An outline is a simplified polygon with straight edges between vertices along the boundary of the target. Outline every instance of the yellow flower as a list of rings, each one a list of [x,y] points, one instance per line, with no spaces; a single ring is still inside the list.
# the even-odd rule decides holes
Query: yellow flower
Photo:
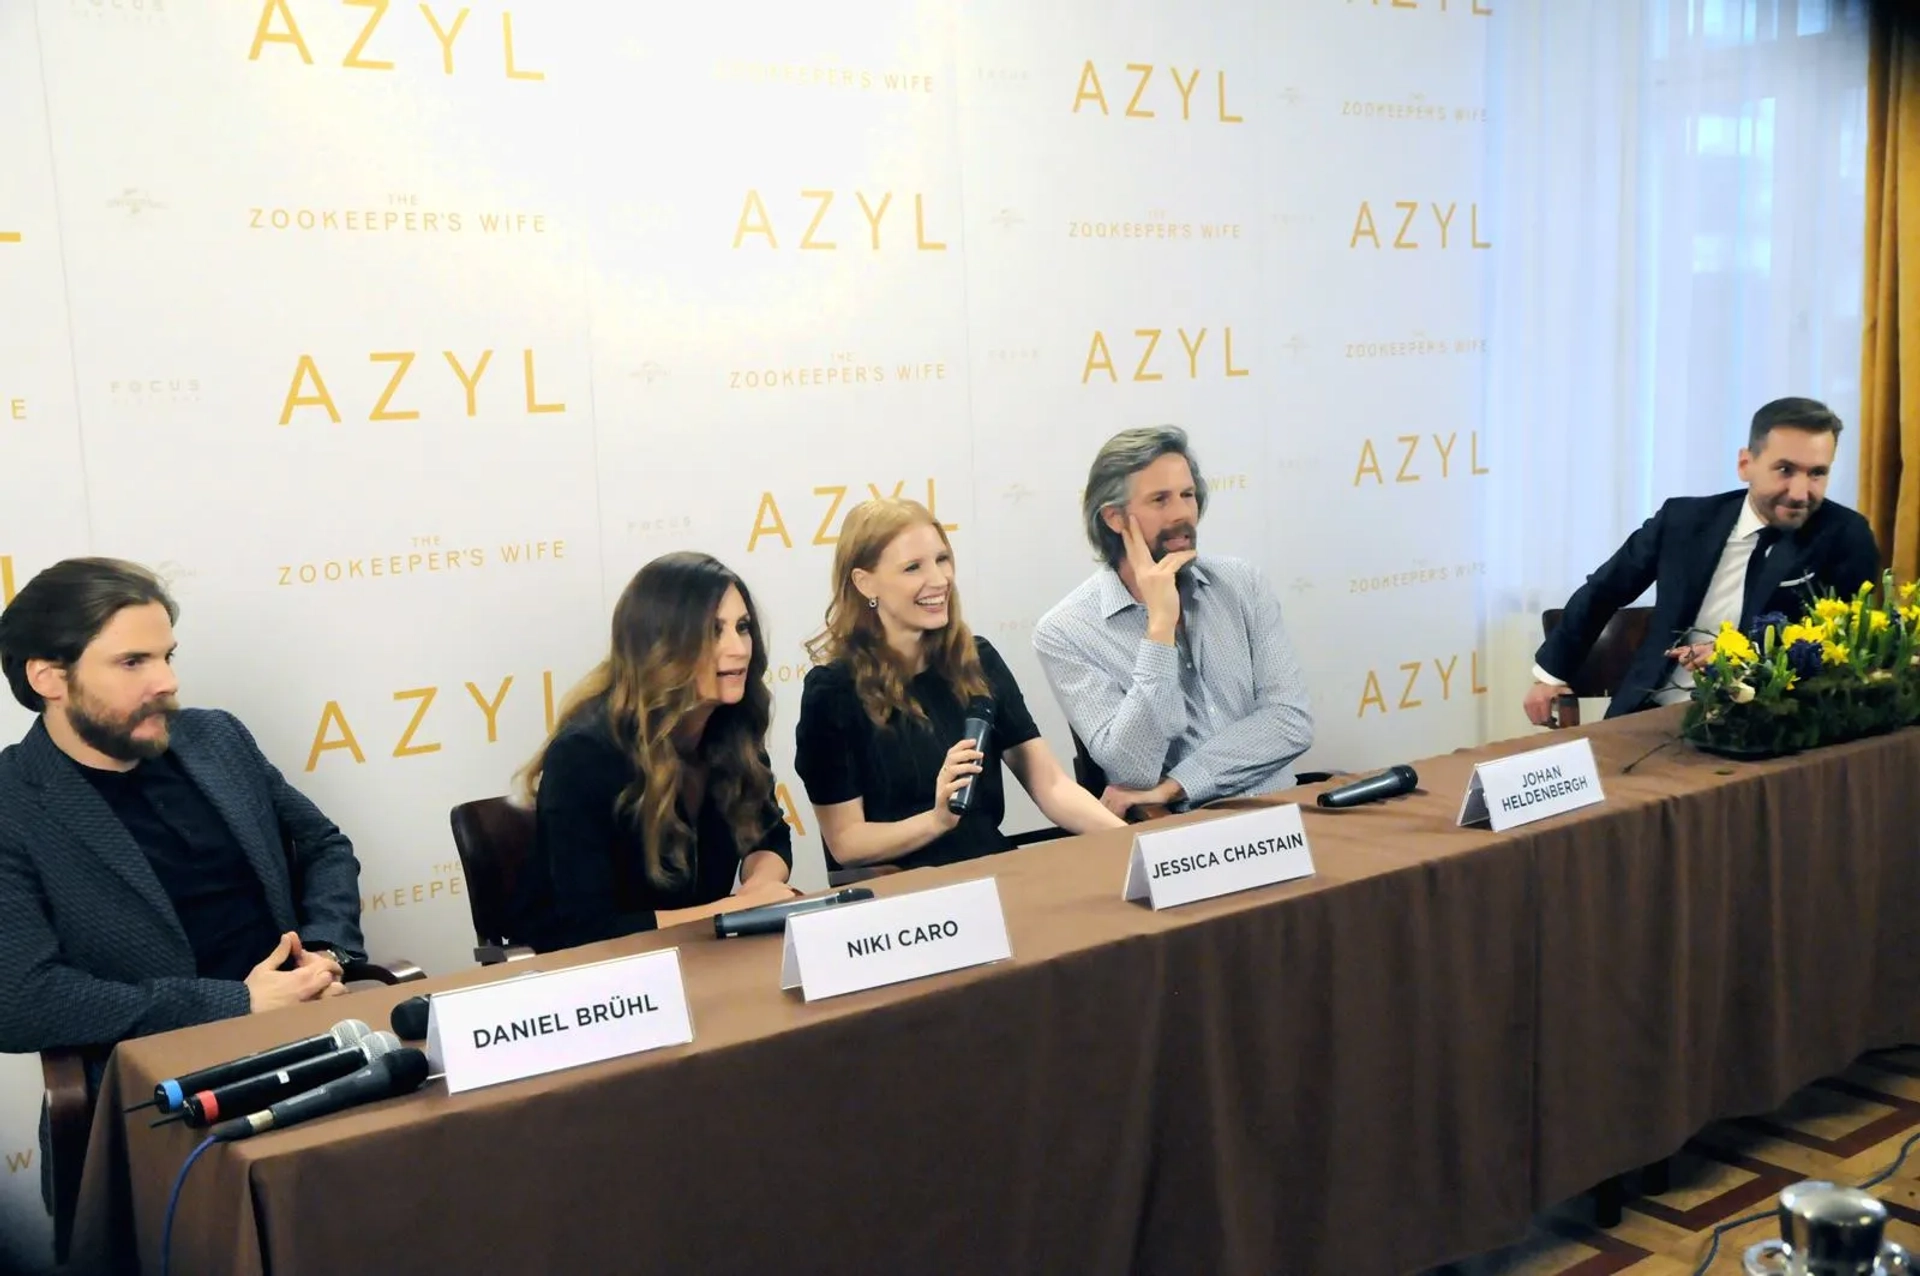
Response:
[[[1752,664],[1758,659],[1757,653],[1751,641],[1730,622],[1723,622],[1714,644],[1715,656],[1741,664]]]
[[[1853,609],[1849,602],[1837,599],[1824,598],[1816,601],[1814,608],[1814,614],[1824,621],[1833,621],[1848,617]]]
[[[1920,604],[1909,604],[1899,607],[1899,614],[1908,626],[1913,626],[1920,623]]]
[[[1898,593],[1899,601],[1903,604],[1911,605],[1920,602],[1920,579],[1909,582],[1899,588]]]
[[[1804,641],[1820,643],[1831,639],[1831,626],[1826,623],[1811,624],[1800,623],[1787,625],[1780,638],[1781,645],[1791,647],[1795,642]]]
[[[1829,666],[1849,663],[1850,653],[1848,647],[1830,642],[1822,642],[1823,663]]]
[[[1870,636],[1884,631],[1890,623],[1888,615],[1885,611],[1874,610],[1868,613],[1869,619],[1868,632]]]

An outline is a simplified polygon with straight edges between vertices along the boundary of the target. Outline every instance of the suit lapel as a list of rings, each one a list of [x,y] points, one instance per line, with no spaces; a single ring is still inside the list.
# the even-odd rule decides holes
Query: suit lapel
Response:
[[[1727,542],[1738,519],[1744,490],[1728,493],[1704,508],[1700,518],[1692,527],[1675,529],[1683,536],[1683,586],[1679,593],[1680,610],[1671,618],[1675,628],[1691,624],[1702,606]]]
[[[192,780],[212,804],[243,851],[251,867],[265,888],[265,895],[279,925],[286,928],[292,919],[284,916],[281,901],[291,898],[285,848],[277,841],[269,844],[256,812],[247,805],[244,792],[204,745],[187,717],[181,717],[173,739],[172,753]]]
[[[30,775],[34,782],[43,808],[52,822],[68,830],[88,851],[119,875],[186,944],[187,938],[170,901],[144,853],[109,806],[52,741],[42,721],[37,721],[22,744]]]

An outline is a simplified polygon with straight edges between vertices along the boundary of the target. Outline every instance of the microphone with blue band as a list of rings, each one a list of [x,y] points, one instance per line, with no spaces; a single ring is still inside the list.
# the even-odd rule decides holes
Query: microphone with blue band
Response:
[[[305,1060],[358,1045],[372,1032],[368,1024],[358,1019],[346,1019],[337,1024],[327,1033],[290,1043],[176,1078],[161,1081],[155,1086],[154,1100],[127,1108],[129,1112],[153,1105],[165,1114],[181,1110],[189,1096],[264,1074],[278,1071]]]

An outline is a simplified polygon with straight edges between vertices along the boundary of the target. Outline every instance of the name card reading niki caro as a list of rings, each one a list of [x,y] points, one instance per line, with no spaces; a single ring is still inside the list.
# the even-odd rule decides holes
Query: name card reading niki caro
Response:
[[[1604,796],[1590,740],[1582,739],[1476,765],[1465,794],[1458,822],[1461,827],[1487,821],[1496,833],[1604,801]]]
[[[692,1041],[693,1035],[677,949],[668,949],[435,994],[430,1001],[427,1052],[431,1070],[445,1073],[449,1094]]]
[[[780,987],[800,989],[807,1002],[1008,959],[1012,956],[996,880],[987,878],[929,890],[791,916],[786,923]]]
[[[1127,900],[1147,898],[1156,910],[1309,876],[1314,868],[1298,805],[1287,804],[1136,836],[1122,896]]]

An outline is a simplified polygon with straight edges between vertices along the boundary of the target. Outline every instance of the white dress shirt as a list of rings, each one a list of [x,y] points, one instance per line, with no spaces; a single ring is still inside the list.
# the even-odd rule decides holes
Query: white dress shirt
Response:
[[[1750,499],[1741,501],[1741,511],[1723,548],[1721,556],[1699,609],[1684,640],[1676,640],[1676,646],[1712,641],[1723,622],[1740,623],[1744,606],[1747,569],[1757,542],[1757,534],[1767,524],[1754,510]],[[1654,702],[1664,705],[1687,699],[1693,682],[1691,671],[1682,666],[1675,669],[1668,683],[1653,695]],[[1533,673],[1536,682],[1564,686],[1564,681],[1535,663]]]

